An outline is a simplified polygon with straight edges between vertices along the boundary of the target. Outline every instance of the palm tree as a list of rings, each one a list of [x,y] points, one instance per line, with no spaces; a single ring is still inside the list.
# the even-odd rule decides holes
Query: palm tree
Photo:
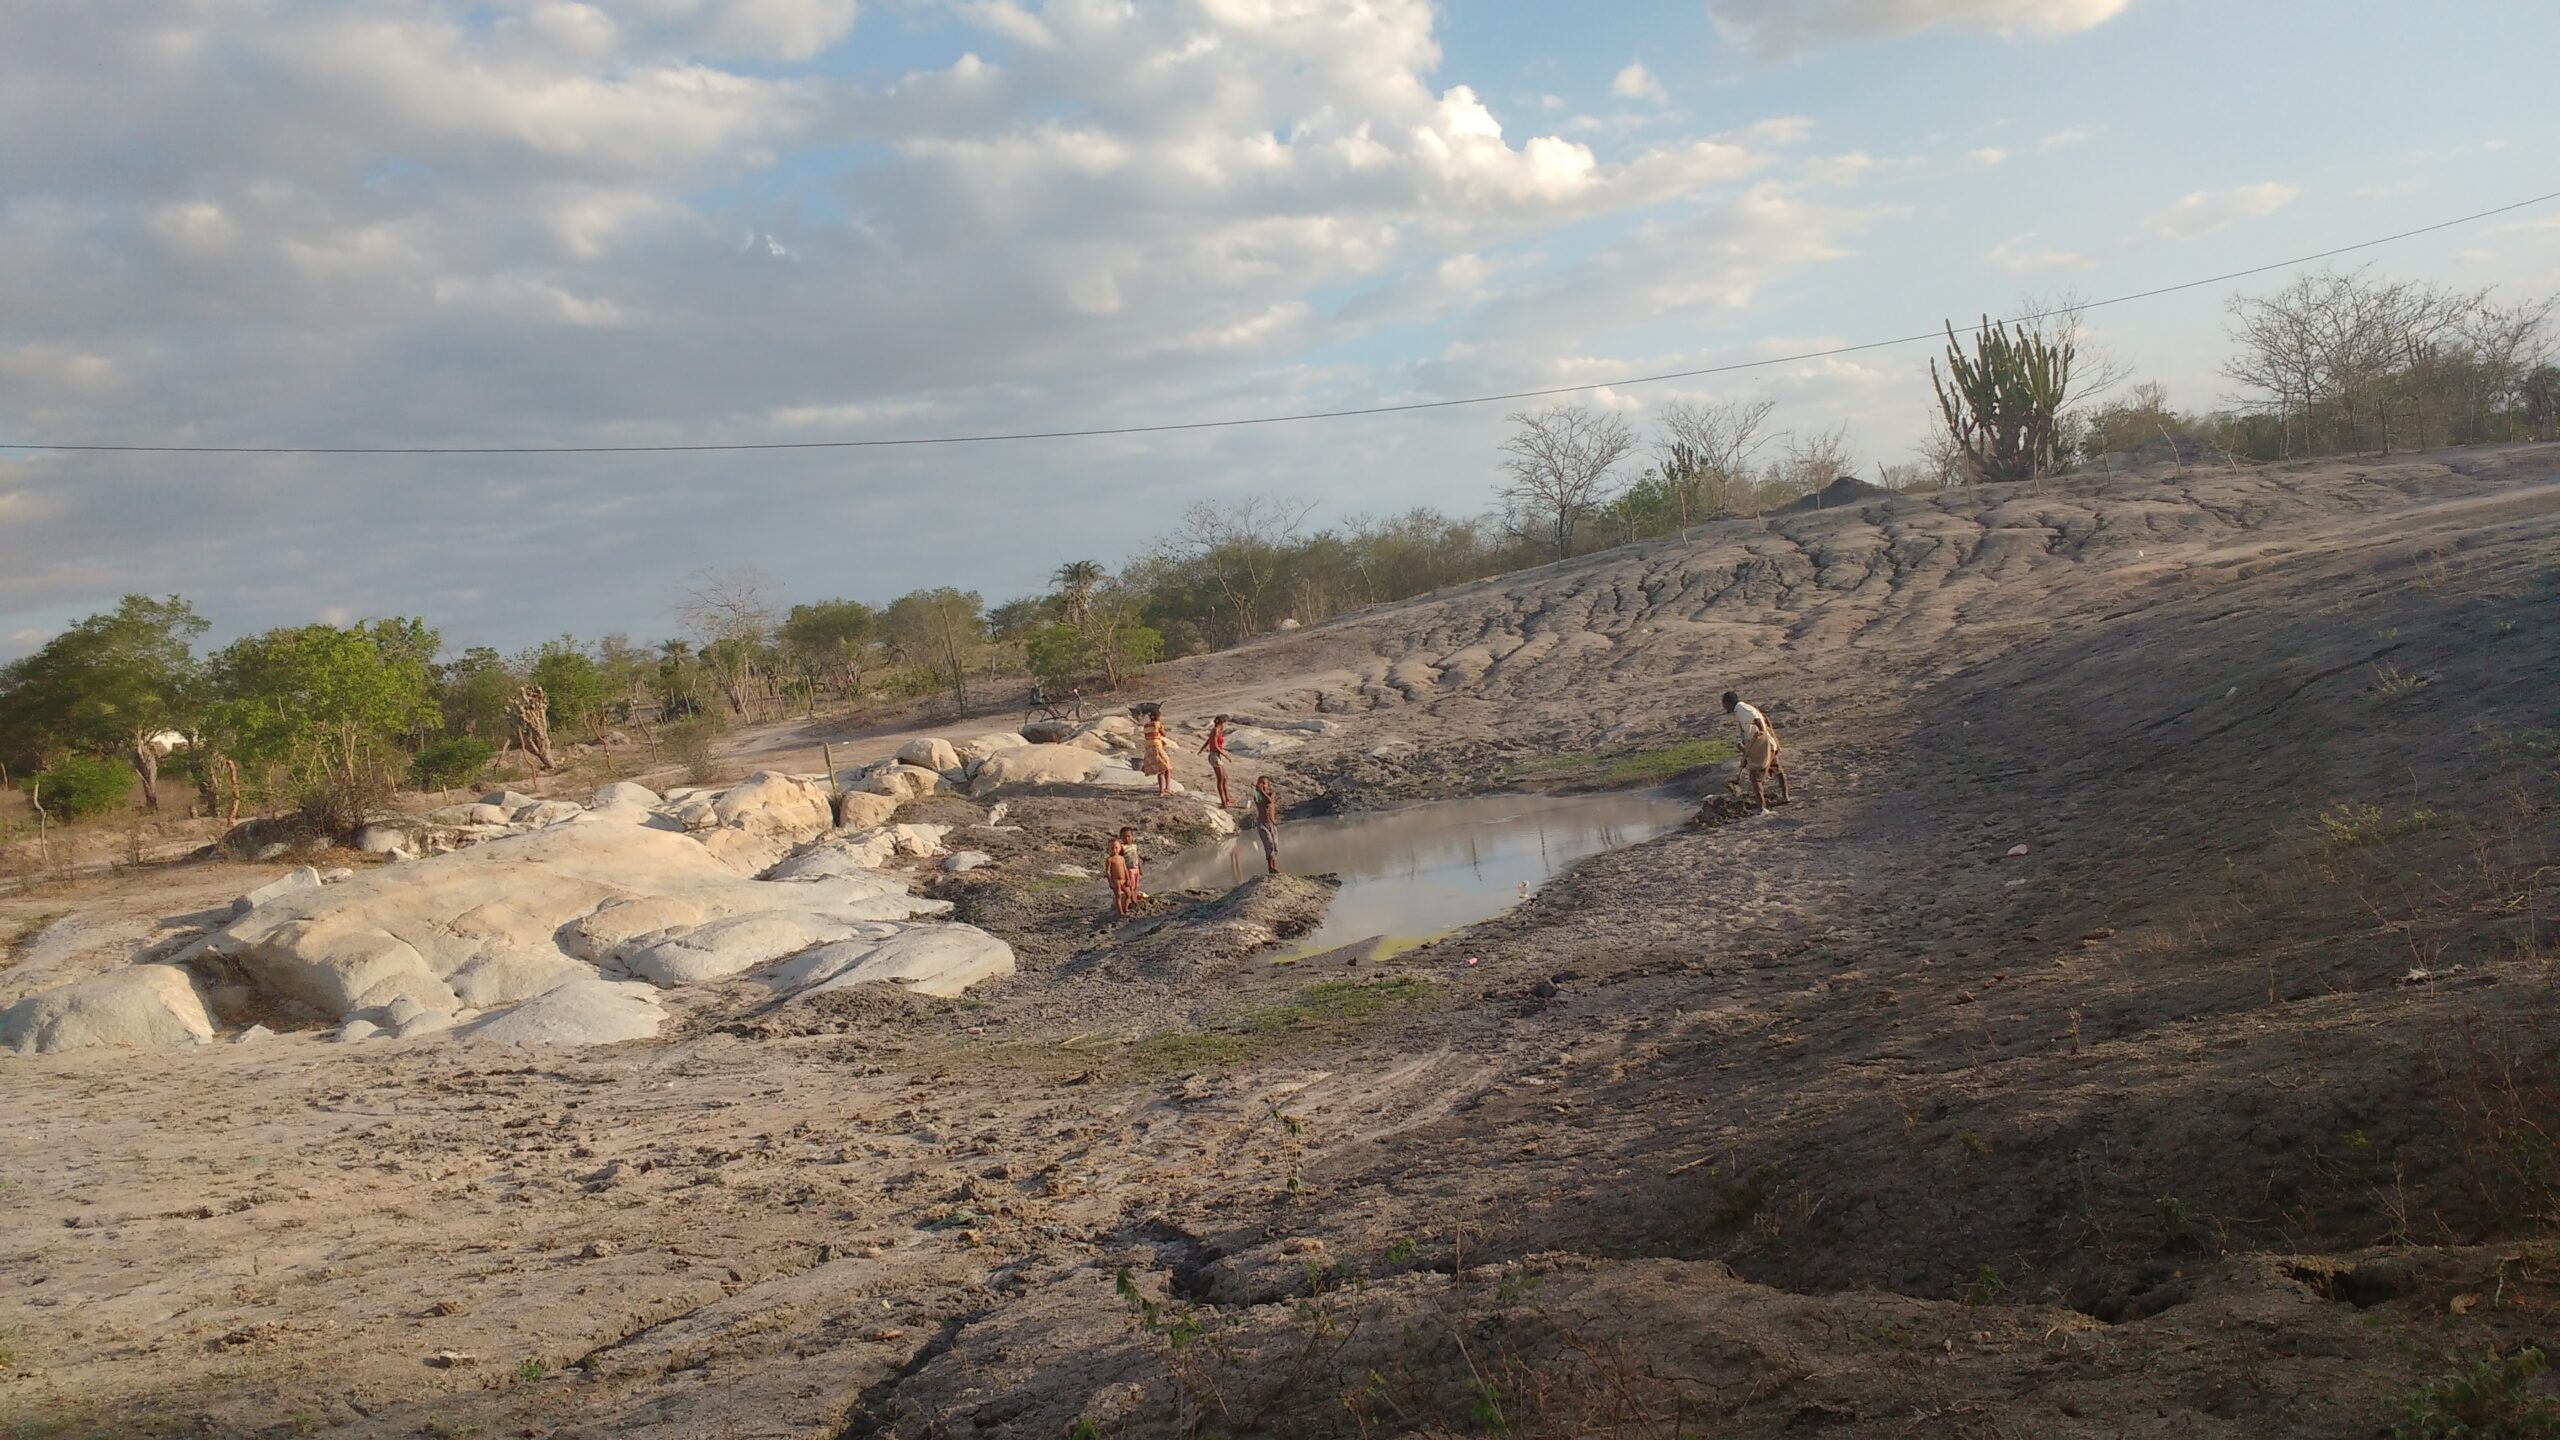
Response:
[[[1060,565],[1052,576],[1063,618],[1079,631],[1084,629],[1094,593],[1108,577],[1105,568],[1097,561],[1081,560]]]

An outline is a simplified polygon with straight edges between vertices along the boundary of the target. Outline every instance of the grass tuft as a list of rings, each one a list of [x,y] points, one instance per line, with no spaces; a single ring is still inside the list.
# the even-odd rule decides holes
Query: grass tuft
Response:
[[[1665,784],[1697,770],[1732,760],[1739,748],[1729,739],[1700,739],[1647,748],[1612,747],[1555,755],[1531,757],[1511,763],[1500,773],[1503,780],[1546,780],[1622,788]]]
[[[1284,1048],[1294,1038],[1348,1032],[1394,1011],[1422,1003],[1430,995],[1430,981],[1417,976],[1389,976],[1369,981],[1347,980],[1325,981],[1303,987],[1279,1003],[1236,1010],[1203,1030],[1161,1030],[1135,1041],[1120,1053],[1123,1059],[1142,1074],[1161,1074],[1217,1068],[1242,1063]]]

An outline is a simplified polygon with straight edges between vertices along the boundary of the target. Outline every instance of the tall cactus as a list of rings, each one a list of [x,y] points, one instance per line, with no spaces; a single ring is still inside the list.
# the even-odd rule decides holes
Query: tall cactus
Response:
[[[2064,459],[2058,416],[2066,396],[2075,346],[2067,336],[2058,343],[2031,329],[1993,323],[1985,316],[1971,357],[1964,353],[1949,322],[1946,375],[1931,361],[1932,382],[1949,432],[1977,482],[2028,480],[2060,470]]]

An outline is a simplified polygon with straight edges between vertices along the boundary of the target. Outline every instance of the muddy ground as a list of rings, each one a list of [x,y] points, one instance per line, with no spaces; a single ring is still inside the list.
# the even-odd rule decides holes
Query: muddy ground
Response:
[[[1713,697],[1732,686],[1767,706],[1800,793],[1772,818],[1727,816],[1583,864],[1512,913],[1410,954],[1268,958],[1322,909],[1322,887],[1284,880],[1230,898],[1159,896],[1129,925],[1106,916],[1094,837],[1126,821],[1160,849],[1190,834],[1197,803],[1098,793],[1020,798],[981,844],[996,864],[930,884],[1018,947],[1022,972],[953,1002],[853,996],[787,1019],[696,996],[660,1041],[548,1054],[422,1040],[338,1048],[309,1035],[198,1050],[0,1060],[0,1435],[1060,1436],[1293,1435],[2388,1436],[2433,1382],[2496,1350],[2560,1342],[2560,897],[2560,446],[1962,491],[1719,527],[1345,618],[1159,673],[1170,710],[1330,716],[1345,725],[1278,766],[1296,804],[1344,808],[1604,774],[1629,754],[1722,729]],[[1,1002],[147,944],[151,919],[215,904],[253,870],[158,866],[1,908]],[[772,734],[777,756],[823,737],[869,757],[899,736]]]

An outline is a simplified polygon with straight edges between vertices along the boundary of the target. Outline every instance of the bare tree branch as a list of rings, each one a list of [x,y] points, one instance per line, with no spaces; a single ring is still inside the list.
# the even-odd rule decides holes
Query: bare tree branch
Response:
[[[1612,471],[1636,447],[1634,433],[1621,417],[1580,406],[1557,406],[1531,414],[1508,416],[1516,431],[1500,448],[1509,456],[1501,465],[1509,479],[1501,493],[1511,513],[1513,526],[1525,537],[1536,535],[1552,545],[1557,559],[1571,556],[1579,527],[1611,494]]]

